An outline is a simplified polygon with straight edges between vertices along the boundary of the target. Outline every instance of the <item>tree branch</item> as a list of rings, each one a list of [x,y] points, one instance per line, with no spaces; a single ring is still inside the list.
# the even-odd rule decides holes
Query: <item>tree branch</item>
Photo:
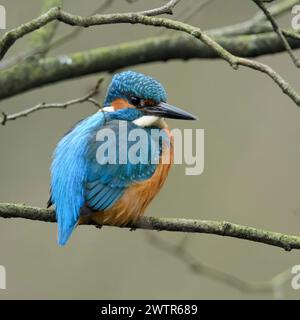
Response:
[[[253,18],[241,23],[209,30],[206,31],[208,35],[215,37],[233,36],[238,35],[253,34],[272,31],[272,27],[265,23],[266,17],[260,10]],[[46,44],[45,48],[37,48],[28,50],[0,62],[0,70],[5,69],[25,60],[30,57],[36,55],[45,50],[48,51],[61,45],[77,36],[83,29],[79,26],[65,35],[60,37],[54,41]],[[279,16],[289,11],[299,0],[286,0],[275,4],[268,8],[274,17]],[[183,18],[180,13],[176,18],[180,18],[184,21],[187,21],[214,0],[204,0],[191,9],[190,12],[187,12],[185,7]],[[106,0],[89,15],[94,15],[102,12],[112,5],[114,0]],[[244,52],[239,48],[241,48],[237,42],[237,46],[233,45],[232,48],[226,48],[227,50],[236,52],[236,55],[252,57],[253,55]],[[290,30],[283,30],[286,36],[298,39],[300,37],[297,33]],[[274,44],[275,49],[270,41],[269,44],[271,48],[266,48],[266,51],[260,54],[277,53],[276,44]],[[254,43],[254,48],[257,48],[256,44]],[[164,32],[161,32],[157,35],[160,35]],[[249,42],[253,40],[249,38]]]
[[[225,49],[218,43],[199,28],[181,22],[163,18],[158,18],[146,15],[150,12],[145,10],[142,14],[131,13],[123,14],[97,15],[87,17],[83,17],[65,12],[59,8],[53,8],[43,15],[21,26],[6,33],[0,41],[0,58],[2,58],[15,41],[23,36],[40,28],[55,20],[58,20],[73,26],[75,25],[85,27],[96,25],[112,24],[117,23],[126,23],[148,25],[146,26],[162,27],[186,33],[199,40],[210,48],[221,58],[228,62],[234,69],[238,69],[240,65],[263,72],[271,78],[282,90],[282,91],[292,99],[296,105],[300,106],[300,97],[297,92],[293,89],[289,83],[278,74],[270,66],[261,63],[238,57],[234,55]],[[170,3],[175,3],[175,1],[170,1]]]
[[[46,85],[65,80],[100,72],[106,72],[141,64],[160,61],[166,61],[174,59],[180,59],[184,60],[198,58],[196,59],[219,58],[219,56],[210,48],[192,37],[180,34],[169,36],[164,36],[154,37],[143,40],[129,42],[116,45],[79,52],[63,56],[40,59],[38,63],[28,62],[19,64],[12,68],[0,71],[0,100],[44,85]],[[253,57],[268,54],[281,52],[285,50],[284,45],[274,32],[255,35],[248,35],[232,37],[212,37],[220,45],[230,52],[238,56],[245,57]],[[300,48],[300,41],[290,39],[289,42],[292,48]]]
[[[156,16],[164,14],[168,14],[172,15],[173,13],[173,11],[174,7],[182,0],[173,0],[169,1],[164,5],[158,8],[148,10],[135,13],[138,14],[148,16]]]
[[[65,109],[69,106],[86,102],[89,102],[93,104],[99,109],[102,107],[93,99],[92,99],[94,95],[96,95],[99,91],[100,84],[102,83],[103,79],[100,79],[97,83],[94,89],[84,96],[79,98],[70,100],[62,103],[41,103],[35,106],[26,109],[16,113],[8,115],[6,113],[2,112],[2,119],[0,122],[0,124],[4,125],[9,121],[15,120],[23,117],[27,117],[29,115],[38,111],[49,109]]]
[[[283,31],[279,26],[277,22],[274,18],[271,13],[261,0],[253,0],[253,1],[262,11],[272,26],[273,29],[281,40],[286,50],[290,56],[293,62],[296,67],[300,67],[300,64],[298,59],[294,53],[293,52],[291,46],[290,46],[288,41]]]
[[[54,36],[58,26],[58,21],[54,21],[46,26],[45,28],[42,28],[32,34],[30,41],[32,47],[36,49],[40,56],[44,56],[47,52],[48,51],[47,47],[48,45],[51,41]],[[50,9],[54,7],[58,7],[62,6],[63,1],[61,0],[44,0],[43,3],[41,12],[44,13],[46,12]]]
[[[124,227],[133,230],[138,229],[164,231],[194,233],[203,233],[242,239],[265,244],[282,248],[290,252],[293,249],[300,249],[300,236],[288,235],[270,231],[239,225],[233,223],[222,221],[195,220],[191,219],[155,217],[143,217],[135,224]],[[49,222],[55,222],[55,212],[51,209],[44,209],[23,205],[3,203],[0,203],[0,217],[5,218],[19,218]]]
[[[38,17],[4,34],[4,35],[0,41],[0,60],[1,60],[13,44],[19,39],[30,33],[31,33],[43,27],[56,20],[63,22],[72,26],[90,27],[90,26],[120,23],[141,23],[137,17],[151,17],[164,14],[172,14],[172,9],[182,0],[170,0],[167,4],[157,8],[134,13],[114,14],[101,15],[97,14],[87,17],[83,17],[65,12],[59,7],[54,7],[50,9],[45,13]]]
[[[227,26],[219,28],[208,30],[207,33],[212,36],[212,35],[217,36],[232,36],[248,34],[253,34],[265,32],[269,32],[272,30],[272,26],[267,21],[266,15],[262,11],[258,11],[253,17],[246,21],[232,25]],[[279,2],[276,2],[268,8],[269,12],[274,18],[282,15],[288,12],[291,12],[291,8],[295,5],[299,3],[299,0],[283,0]]]

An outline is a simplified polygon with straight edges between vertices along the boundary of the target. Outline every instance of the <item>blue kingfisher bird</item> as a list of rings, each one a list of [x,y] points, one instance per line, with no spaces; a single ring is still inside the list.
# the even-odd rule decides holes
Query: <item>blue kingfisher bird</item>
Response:
[[[136,72],[127,71],[115,75],[110,84],[101,110],[76,124],[59,142],[54,153],[51,168],[51,193],[48,206],[55,205],[56,216],[58,224],[58,243],[61,247],[66,244],[74,229],[79,224],[85,224],[92,222],[99,224],[123,225],[134,223],[144,214],[145,210],[151,201],[163,186],[172,164],[173,146],[171,133],[164,119],[167,118],[193,120],[197,118],[189,113],[166,103],[167,95],[163,86],[157,81],[152,78]],[[120,128],[126,124],[128,136],[135,128],[142,129],[150,143],[146,145],[150,154],[155,155],[158,161],[122,162],[118,158],[116,163],[102,162],[97,159],[97,151],[104,142],[97,139],[97,135],[107,129],[112,130],[118,138],[113,140],[108,146],[127,153],[133,142],[129,140],[127,136],[121,136]],[[154,129],[160,129],[164,134],[157,138],[152,137],[150,131]],[[162,161],[168,156],[171,161]]]

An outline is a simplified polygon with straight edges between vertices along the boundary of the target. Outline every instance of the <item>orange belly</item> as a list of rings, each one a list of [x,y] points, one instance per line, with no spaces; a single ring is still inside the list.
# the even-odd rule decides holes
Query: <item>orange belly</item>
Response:
[[[105,224],[116,225],[118,226],[125,225],[136,222],[144,213],[149,204],[160,190],[166,179],[173,162],[173,143],[171,143],[170,149],[164,148],[160,161],[152,177],[142,182],[136,183],[126,189],[124,195],[110,208],[103,211],[95,212],[88,216],[80,218],[79,224],[87,224],[92,221],[100,225]]]

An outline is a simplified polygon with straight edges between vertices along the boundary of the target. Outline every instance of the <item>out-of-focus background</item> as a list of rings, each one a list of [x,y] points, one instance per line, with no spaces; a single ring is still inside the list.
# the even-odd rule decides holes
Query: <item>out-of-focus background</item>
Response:
[[[153,63],[131,68],[155,77],[165,85],[171,103],[185,108],[199,117],[198,123],[169,121],[172,127],[205,129],[205,172],[200,176],[185,176],[184,165],[174,167],[163,190],[148,209],[147,215],[224,220],[290,234],[300,234],[300,150],[299,146],[300,126],[300,110],[278,88],[273,82],[261,73],[242,68],[234,72],[225,62],[218,60],[193,60],[188,62],[178,61]],[[0,265],[5,265],[7,272],[7,290],[0,290],[0,299],[61,299],[129,299],[162,298],[180,299],[225,298],[232,299],[273,298],[272,294],[253,293],[246,294],[216,280],[193,274],[182,262],[150,245],[144,231],[130,231],[105,227],[100,230],[86,225],[77,229],[66,247],[61,248],[56,245],[56,224],[15,219],[8,220],[0,219]],[[53,150],[58,140],[76,121],[93,113],[96,109],[88,103],[71,107],[67,110],[53,110],[41,112],[0,127],[0,202],[24,203],[44,207],[49,196],[49,167]],[[248,281],[267,281],[280,272],[300,262],[300,251],[287,252],[270,246],[210,235],[190,235],[187,249],[202,262]],[[158,29],[136,25],[115,25],[95,27],[84,30],[77,38],[50,53],[56,55],[142,38],[159,33]],[[0,102],[0,109],[8,114],[42,102],[61,102],[84,95],[101,75],[96,75],[41,88]],[[258,10],[251,1],[227,0],[216,0],[188,22],[204,29],[236,23],[251,17]],[[11,29],[39,15],[41,1],[1,0],[7,11],[7,28]],[[263,57],[258,59],[271,65],[284,76],[299,90],[299,72],[285,53]],[[139,10],[157,6],[164,2],[140,0],[132,4],[119,0],[110,7],[109,12],[121,12]],[[84,15],[90,14],[99,4],[99,0],[79,1],[66,0],[64,8],[69,12]],[[283,288],[281,297],[299,299],[300,291],[293,290],[289,281]],[[10,51],[8,57],[26,49],[28,37],[17,42]],[[162,239],[177,243],[184,235],[180,233],[158,233]],[[59,26],[58,34],[67,33],[71,27]],[[110,75],[105,75],[104,89],[110,80]]]

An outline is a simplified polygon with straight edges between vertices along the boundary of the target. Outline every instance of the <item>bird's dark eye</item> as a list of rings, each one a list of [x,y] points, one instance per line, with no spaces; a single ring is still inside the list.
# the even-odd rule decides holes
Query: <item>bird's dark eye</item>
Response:
[[[136,107],[141,105],[141,99],[137,97],[133,96],[134,97],[130,97],[130,101],[132,104],[132,105],[136,106]]]

